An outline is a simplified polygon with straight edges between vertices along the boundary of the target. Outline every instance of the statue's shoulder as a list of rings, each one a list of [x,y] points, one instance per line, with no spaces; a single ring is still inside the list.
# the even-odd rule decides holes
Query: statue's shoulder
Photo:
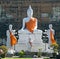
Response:
[[[54,31],[56,30],[52,29],[50,30]]]
[[[27,16],[26,18],[23,18],[23,21],[28,21],[28,20]]]
[[[32,19],[36,20],[37,22],[37,18],[33,17]]]
[[[26,17],[24,18],[22,19],[24,20],[29,19]]]
[[[56,30],[53,29],[48,29],[47,31],[51,31],[50,30],[53,32]]]
[[[9,30],[7,30],[6,32],[7,36],[9,34]]]
[[[9,30],[5,31],[8,32],[9,32]]]
[[[33,17],[33,19],[38,19],[34,17]]]

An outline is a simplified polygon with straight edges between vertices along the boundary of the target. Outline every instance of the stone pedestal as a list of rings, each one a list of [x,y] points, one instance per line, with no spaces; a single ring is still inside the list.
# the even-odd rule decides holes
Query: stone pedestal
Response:
[[[42,38],[42,30],[36,30],[32,33],[28,32],[30,31],[24,30],[20,30],[18,31],[18,35],[19,37],[18,42],[15,46],[15,50],[18,51],[24,50],[25,51],[38,52],[40,48],[41,49],[42,49],[43,52],[46,48],[47,51],[48,47],[47,49],[48,46],[45,47],[45,43],[43,43]],[[32,46],[31,48],[29,44],[28,40],[29,42],[29,37],[33,40],[32,45]]]

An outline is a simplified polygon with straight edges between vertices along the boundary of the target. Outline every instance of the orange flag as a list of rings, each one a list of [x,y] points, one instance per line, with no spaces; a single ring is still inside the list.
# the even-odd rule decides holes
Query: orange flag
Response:
[[[11,46],[15,45],[17,43],[17,39],[12,33],[11,31],[10,33],[10,42]]]
[[[50,31],[50,36],[51,42],[52,44],[56,44],[56,41],[53,34],[51,30]]]
[[[33,33],[34,29],[36,25],[36,18],[31,18],[27,23],[26,21],[26,26],[27,30],[28,30]]]

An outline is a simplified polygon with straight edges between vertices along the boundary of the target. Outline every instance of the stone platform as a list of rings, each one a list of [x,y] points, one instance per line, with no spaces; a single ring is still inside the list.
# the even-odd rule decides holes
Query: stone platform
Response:
[[[43,43],[42,38],[42,30],[37,30],[32,33],[28,32],[30,31],[24,30],[23,31],[21,30],[18,31],[18,35],[19,37],[18,42],[15,46],[15,50],[18,51],[25,50],[23,51],[29,50],[29,42],[28,44],[29,37],[33,40],[32,45],[33,45],[31,49],[31,52],[38,52],[40,48],[41,49],[43,49],[40,51],[44,51],[46,49],[47,51],[48,47],[47,49],[48,45],[47,43],[45,48],[45,43]]]

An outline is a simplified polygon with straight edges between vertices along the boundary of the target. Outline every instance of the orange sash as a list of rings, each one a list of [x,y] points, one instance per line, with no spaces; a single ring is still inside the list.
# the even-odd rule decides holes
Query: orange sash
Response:
[[[28,21],[30,22],[26,22],[26,26],[27,30],[28,30],[33,33],[34,29],[36,25],[36,18],[32,18]]]
[[[50,36],[51,42],[52,44],[56,44],[56,42],[54,38],[54,36],[51,30],[50,31]]]
[[[16,38],[12,33],[11,31],[10,34],[10,42],[11,46],[15,45],[17,43],[17,39]]]

